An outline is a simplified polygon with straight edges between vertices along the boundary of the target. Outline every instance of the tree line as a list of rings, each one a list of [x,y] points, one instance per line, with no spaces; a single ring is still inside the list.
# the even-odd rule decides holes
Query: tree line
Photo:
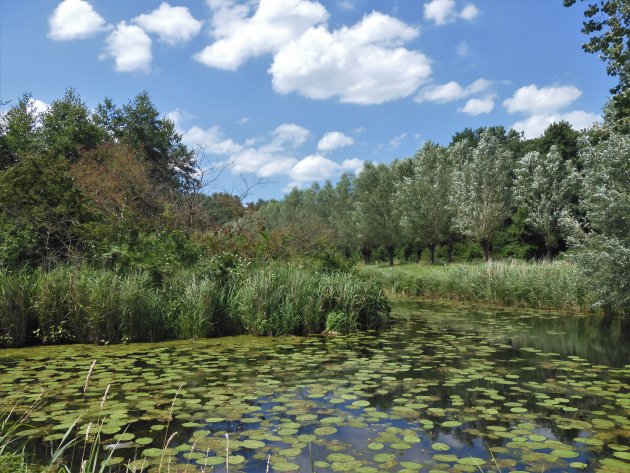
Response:
[[[120,107],[107,98],[91,112],[74,89],[68,89],[63,97],[55,101],[43,112],[37,110],[30,95],[23,95],[0,119],[0,267],[49,266],[61,261],[86,260],[121,266],[163,264],[160,260],[185,262],[198,257],[192,234],[216,229],[243,214],[244,210],[240,197],[225,192],[205,193],[206,185],[221,174],[218,167],[203,168],[200,152],[183,144],[173,122],[161,116],[145,91]]]

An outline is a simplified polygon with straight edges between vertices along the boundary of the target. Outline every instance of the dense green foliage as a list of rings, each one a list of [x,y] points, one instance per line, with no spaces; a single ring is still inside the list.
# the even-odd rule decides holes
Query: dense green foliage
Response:
[[[584,14],[585,18],[583,25],[582,32],[590,37],[583,47],[584,51],[593,54],[598,54],[601,59],[607,62],[607,71],[610,76],[618,77],[619,83],[609,91],[613,94],[611,107],[607,111],[610,117],[616,117],[616,127],[630,131],[630,5],[627,0],[590,0]],[[564,6],[570,6],[575,4],[577,0],[564,0]]]
[[[352,273],[323,273],[316,269],[281,263],[266,268],[252,267],[243,261],[215,260],[206,268],[199,267],[176,271],[158,282],[151,278],[148,272],[117,273],[109,270],[60,266],[50,271],[36,270],[0,271],[0,345],[5,346],[20,346],[28,344],[133,342],[196,338],[244,333],[263,335],[276,335],[320,333],[325,330],[344,333],[357,330],[381,327],[386,322],[389,308],[382,290],[374,283]]]

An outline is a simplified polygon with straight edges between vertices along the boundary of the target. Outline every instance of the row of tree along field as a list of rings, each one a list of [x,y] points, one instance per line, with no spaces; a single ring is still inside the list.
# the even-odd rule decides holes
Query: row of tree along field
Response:
[[[386,164],[367,163],[358,176],[344,175],[334,187],[329,183],[304,190],[295,190],[280,201],[268,203],[259,210],[266,228],[283,229],[296,253],[318,252],[332,245],[349,256],[358,248],[367,264],[375,253],[393,265],[395,256],[419,259],[423,250],[428,249],[430,263],[435,263],[438,248],[443,261],[478,257],[488,261],[494,250],[500,257],[553,259],[561,252],[579,265],[582,273],[600,293],[597,299],[600,305],[627,311],[630,290],[630,136],[603,125],[578,133],[565,122],[550,126],[541,138],[526,141],[514,131],[507,132],[501,127],[465,131],[455,135],[447,148],[428,141],[413,157]]]

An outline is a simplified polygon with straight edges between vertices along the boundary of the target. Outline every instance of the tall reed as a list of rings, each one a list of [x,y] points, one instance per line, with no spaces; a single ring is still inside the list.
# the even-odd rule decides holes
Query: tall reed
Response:
[[[306,334],[325,331],[345,332],[377,327],[383,324],[389,311],[384,293],[378,285],[352,273],[325,273],[315,269],[283,263],[275,263],[264,267],[246,266],[227,275],[208,268],[194,268],[175,271],[158,282],[147,272],[120,273],[88,267],[60,266],[50,271],[18,271],[0,274],[0,340],[3,346],[21,346],[26,344],[79,343],[107,343],[198,338],[243,333],[263,335]]]
[[[392,268],[378,267],[366,267],[365,271],[376,278],[387,291],[425,297],[463,300],[501,305],[585,312],[591,311],[592,298],[589,292],[588,283],[582,276],[577,266],[567,262],[538,262],[496,261],[483,264],[453,264],[446,266],[405,265]]]

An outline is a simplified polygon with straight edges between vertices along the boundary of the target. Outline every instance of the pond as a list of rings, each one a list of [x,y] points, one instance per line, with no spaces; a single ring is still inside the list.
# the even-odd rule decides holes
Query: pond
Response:
[[[247,336],[195,341],[101,347],[78,345],[0,351],[0,396],[7,407],[19,402],[16,413],[36,403],[24,434],[32,439],[27,450],[34,460],[46,461],[73,423],[77,422],[79,442],[65,452],[74,456],[75,471],[94,443],[94,433],[100,431],[98,454],[111,465],[105,471],[221,472],[310,471],[323,472],[379,472],[500,471],[505,472],[630,471],[630,335],[627,325],[618,322],[517,309],[486,309],[458,303],[432,303],[406,299],[392,300],[394,324],[385,331],[329,337],[256,338]]]

